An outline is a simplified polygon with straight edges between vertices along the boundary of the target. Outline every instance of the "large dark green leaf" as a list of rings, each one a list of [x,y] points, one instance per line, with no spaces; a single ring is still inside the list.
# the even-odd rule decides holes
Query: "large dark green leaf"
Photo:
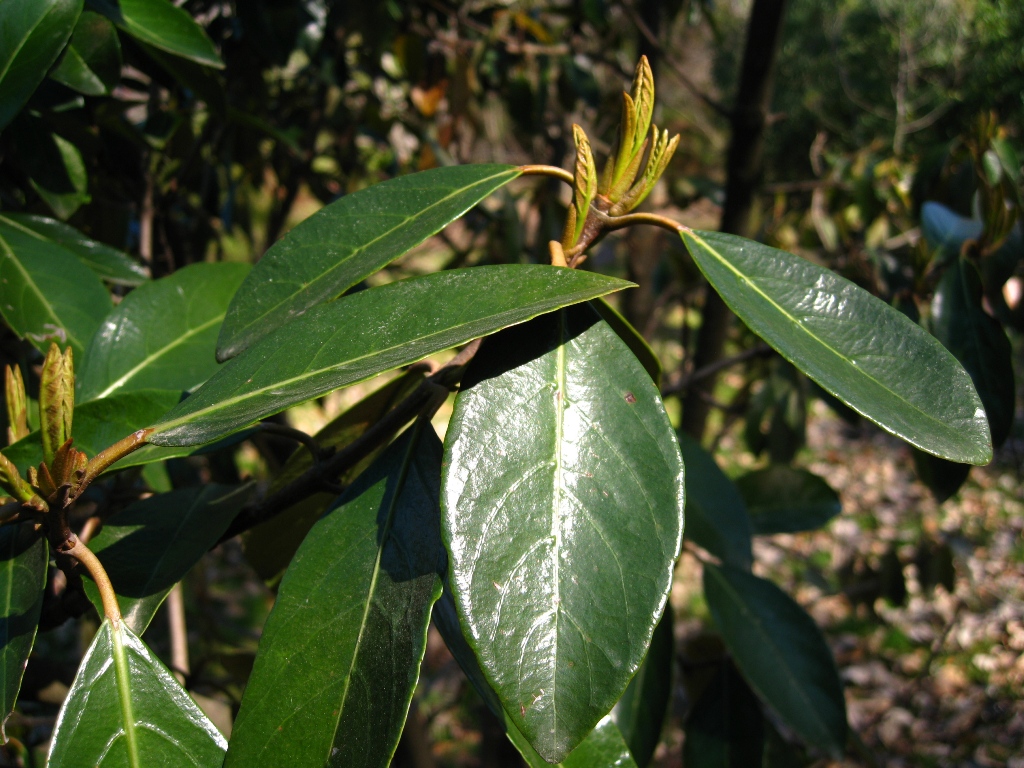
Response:
[[[612,707],[641,663],[664,605],[682,533],[683,463],[657,389],[632,353],[591,307],[581,305],[508,330],[486,341],[464,377],[446,439],[446,460],[442,494],[443,530],[450,557],[450,579],[462,626],[487,678],[513,722],[545,759],[559,761],[575,748]]]
[[[210,67],[220,68],[224,66],[213,44],[205,32],[186,11],[165,0],[91,0],[91,5],[109,18],[120,28],[136,39],[170,53]]]
[[[85,10],[79,18],[69,43],[59,64],[50,75],[55,80],[85,95],[97,96],[109,94],[120,79],[122,61],[121,50],[116,30],[109,20],[97,13]]]
[[[19,230],[30,236],[35,236],[40,240],[61,246],[76,256],[98,276],[103,280],[114,285],[137,286],[149,279],[148,270],[124,252],[92,240],[74,228],[57,220],[31,214],[4,212],[0,214],[0,224]]]
[[[10,122],[32,94],[62,50],[71,35],[83,7],[83,0],[5,0],[0,6],[0,131]]]
[[[181,396],[179,392],[156,390],[143,390],[85,403],[75,408],[73,427],[74,446],[92,456],[146,425],[152,423],[178,403]],[[39,432],[36,431],[2,451],[23,473],[31,466],[38,465],[43,459]]]
[[[160,445],[190,445],[206,443],[290,406],[457,345],[562,306],[592,298],[630,285],[623,281],[574,270],[537,265],[507,265],[446,271],[362,291],[316,308],[264,338],[226,366],[156,426],[150,442]]]
[[[259,652],[241,704],[225,767],[280,766],[285,755],[290,766],[388,766],[401,734],[424,652],[431,608],[441,593],[445,556],[439,535],[438,497],[442,447],[429,423],[420,421],[384,452],[342,497],[338,506],[313,527],[286,573],[260,642]]]
[[[675,649],[673,625],[673,611],[671,605],[666,605],[665,611],[655,629],[647,655],[640,667],[612,711],[612,717],[634,760],[641,768],[649,764],[659,743],[672,695]],[[578,747],[571,755],[579,751]]]
[[[34,642],[42,604],[47,571],[48,551],[46,541],[35,529],[31,522],[14,525],[6,525],[0,528],[0,695],[2,699],[0,706],[0,736],[7,741],[3,728],[14,707],[19,692],[24,671]]]
[[[316,305],[336,297],[438,231],[519,174],[518,169],[502,165],[471,165],[439,168],[393,179],[339,199],[300,224],[268,250],[240,289],[230,307],[218,343],[218,358],[224,360],[234,356],[262,337]]]
[[[1012,427],[1015,410],[1015,388],[1011,345],[999,322],[985,311],[982,304],[983,294],[981,280],[974,265],[964,259],[958,258],[949,265],[937,287],[931,306],[931,328],[936,337],[960,362],[970,375],[985,408],[994,443],[997,447],[1004,442]]]
[[[844,749],[847,731],[845,701],[841,683],[831,653],[814,620],[796,603],[774,584],[736,568],[704,563],[704,588],[709,609],[735,662],[750,685],[802,739],[838,757]]]
[[[641,334],[613,307],[603,299],[598,299],[591,303],[601,316],[613,329],[634,354],[650,375],[656,386],[661,386],[662,365],[656,354]]]
[[[693,705],[685,724],[684,759],[687,768],[748,768],[762,765],[765,724],[759,701],[729,659],[722,664],[703,692]]]
[[[733,311],[756,333],[825,389],[880,426],[925,451],[952,460],[976,464],[987,464],[992,458],[991,440],[984,408],[967,373],[941,344],[901,313],[841,277],[796,256],[729,234],[683,231],[683,241],[705,276]]]
[[[754,534],[763,535],[809,531],[819,528],[841,512],[842,506],[838,494],[820,477],[808,471],[784,465],[774,464],[760,470],[753,471],[737,479],[736,484],[745,501]]]
[[[216,338],[229,301],[249,270],[248,265],[222,262],[194,264],[161,279],[144,284],[125,297],[103,322],[89,347],[77,381],[79,398],[84,401],[107,397],[117,393],[150,388],[189,390],[199,386],[218,370],[215,354]]]
[[[680,431],[677,436],[687,473],[686,484],[686,537],[724,562],[746,570],[750,569],[752,562],[751,538],[752,530],[745,503],[734,483],[724,474],[713,457],[695,440]]]
[[[26,338],[44,353],[54,340],[60,345],[71,345],[76,362],[82,360],[85,347],[111,307],[111,300],[100,280],[69,251],[51,241],[41,240],[34,235],[0,221],[0,312],[15,333]]]
[[[171,589],[220,538],[249,496],[249,490],[211,484],[205,486],[181,489],[143,499],[104,520],[102,529],[88,545],[100,559],[115,589],[125,623],[137,636],[143,633]],[[103,611],[99,593],[91,579],[85,579],[85,590],[101,615]]]
[[[197,768],[219,768],[227,745],[219,732],[145,644],[122,624],[116,629],[105,619],[84,658],[58,717],[51,744],[48,764],[62,768],[147,768],[154,766],[193,766]]]

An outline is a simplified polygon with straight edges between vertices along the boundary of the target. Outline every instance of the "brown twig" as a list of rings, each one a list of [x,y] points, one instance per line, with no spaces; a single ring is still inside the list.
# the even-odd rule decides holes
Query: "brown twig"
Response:
[[[61,548],[62,553],[75,558],[87,570],[94,581],[100,593],[105,616],[112,623],[114,630],[118,629],[122,619],[114,589],[104,568],[94,553],[72,533],[65,546]]]
[[[519,166],[519,171],[522,176],[537,175],[547,176],[559,179],[573,187],[575,183],[573,175],[567,170],[554,166],[536,164]]]
[[[663,397],[674,395],[686,390],[694,384],[714,375],[724,369],[748,360],[772,354],[774,350],[766,344],[759,344],[727,358],[723,358],[685,376],[677,382],[664,388],[661,393]]]
[[[179,682],[183,684],[190,671],[186,621],[182,587],[181,582],[177,582],[172,588],[168,594],[166,601],[170,640],[171,656],[171,668]]]

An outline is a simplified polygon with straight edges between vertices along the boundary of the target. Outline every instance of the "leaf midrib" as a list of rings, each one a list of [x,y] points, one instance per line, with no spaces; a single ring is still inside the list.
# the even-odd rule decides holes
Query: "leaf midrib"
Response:
[[[6,77],[13,63],[18,57],[28,40],[51,12],[54,10],[55,6],[52,6],[45,11],[27,31],[23,38],[21,39],[3,68],[0,72],[0,84]]]
[[[558,345],[556,353],[555,431],[554,454],[554,481],[552,510],[553,560],[553,570],[552,581],[554,592],[552,601],[554,618],[553,646],[552,655],[555,660],[555,667],[551,679],[551,712],[552,732],[558,731],[557,696],[559,621],[561,613],[559,570],[562,541],[561,520],[561,503],[564,490],[563,475],[563,451],[565,404],[567,388],[567,380],[565,350],[568,335],[566,325],[567,313],[563,310],[558,312]],[[556,741],[559,734],[555,733]]]
[[[124,731],[127,744],[128,760],[131,768],[143,768],[140,761],[134,714],[131,699],[130,675],[127,654],[122,634],[125,630],[122,622],[120,626],[116,627],[107,619],[107,624],[111,639],[111,650],[114,661],[115,684],[118,692]]]
[[[237,345],[239,338],[247,331],[293,299],[300,294],[350,263],[355,258],[380,241],[414,222],[418,221],[438,206],[461,194],[468,192],[476,187],[507,174],[518,175],[518,169],[507,169],[501,172],[477,181],[467,186],[461,187],[410,217],[405,218],[401,223],[383,232],[375,238],[353,250],[346,258],[304,284],[300,290],[294,291],[243,326],[238,333],[234,334],[233,345]]]

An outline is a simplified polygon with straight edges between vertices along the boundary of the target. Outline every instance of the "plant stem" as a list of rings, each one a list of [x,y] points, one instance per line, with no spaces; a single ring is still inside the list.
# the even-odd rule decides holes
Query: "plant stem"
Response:
[[[651,224],[668,230],[678,234],[684,231],[689,231],[689,228],[667,217],[652,213],[632,213],[620,216],[604,216],[604,230],[612,231],[637,224]]]
[[[533,175],[543,175],[559,179],[572,186],[576,183],[573,176],[569,171],[554,166],[542,165],[525,165],[518,167],[522,176]]]
[[[94,581],[100,593],[105,616],[111,623],[115,630],[119,628],[122,619],[114,589],[106,572],[99,560],[91,550],[72,533],[62,552],[73,557],[87,570]]]
[[[71,500],[77,499],[94,479],[104,471],[119,460],[145,445],[153,429],[141,429],[124,438],[93,457],[88,463],[84,475],[79,483]]]
[[[753,358],[770,355],[773,350],[766,344],[759,344],[730,357],[720,359],[684,377],[678,382],[663,389],[662,393],[663,397],[680,393],[686,390],[693,385],[715,374],[724,369]]]

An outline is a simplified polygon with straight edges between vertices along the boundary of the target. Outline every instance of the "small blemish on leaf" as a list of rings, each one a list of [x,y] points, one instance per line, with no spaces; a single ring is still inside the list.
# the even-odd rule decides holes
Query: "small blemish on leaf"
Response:
[[[625,401],[630,404],[636,403],[636,399],[635,395],[631,392],[627,392],[625,395]]]

